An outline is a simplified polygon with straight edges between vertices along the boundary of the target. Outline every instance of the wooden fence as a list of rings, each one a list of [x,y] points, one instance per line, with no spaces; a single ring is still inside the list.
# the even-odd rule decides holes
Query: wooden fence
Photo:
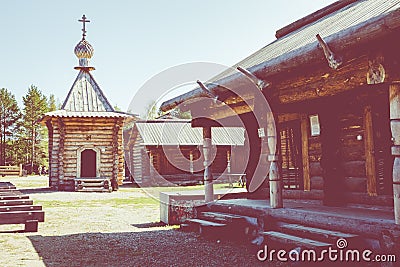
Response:
[[[23,176],[23,173],[22,164],[18,165],[20,166],[0,166],[0,176],[4,177],[5,176]]]

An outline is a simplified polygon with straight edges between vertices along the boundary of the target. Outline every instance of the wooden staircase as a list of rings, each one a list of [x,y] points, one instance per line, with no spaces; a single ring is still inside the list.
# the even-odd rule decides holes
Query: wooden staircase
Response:
[[[38,232],[38,222],[44,222],[44,211],[42,211],[42,207],[37,205],[33,205],[33,200],[30,199],[29,196],[24,194],[18,190],[16,188],[14,185],[8,182],[0,182],[0,224],[25,224],[24,232]]]
[[[278,249],[285,249],[289,250],[297,248],[302,249],[312,249],[317,250],[328,249],[329,247],[336,248],[338,240],[343,240],[354,247],[366,245],[358,235],[308,226],[280,221],[267,222],[253,217],[227,213],[223,212],[204,211],[199,213],[198,218],[188,220],[180,226],[183,231],[194,231],[209,239],[218,240],[226,239],[229,240],[236,240],[241,242],[245,240],[259,246],[267,244],[269,248]]]

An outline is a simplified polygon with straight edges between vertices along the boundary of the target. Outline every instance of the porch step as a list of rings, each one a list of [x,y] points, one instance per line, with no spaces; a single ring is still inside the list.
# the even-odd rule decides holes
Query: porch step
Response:
[[[107,178],[95,177],[93,178],[76,178],[74,179],[75,183],[75,191],[82,192],[112,192],[111,181]]]
[[[295,235],[301,237],[307,238],[311,238],[323,242],[336,243],[338,239],[343,238],[349,241],[355,241],[359,236],[357,235],[335,231],[327,230],[318,228],[310,227],[298,224],[282,224],[279,229],[285,233]]]
[[[326,249],[333,245],[328,243],[318,241],[311,239],[300,237],[279,232],[273,231],[266,231],[268,232],[264,232],[260,233],[265,237],[264,242],[268,244],[277,244],[293,249],[291,248],[299,247],[309,249]]]
[[[226,227],[227,225],[223,223],[219,223],[200,219],[189,219],[184,223],[188,225],[185,230],[189,229],[192,230],[196,231],[202,235],[209,237],[213,237],[220,238],[223,233],[222,229]]]
[[[238,215],[231,214],[218,212],[203,212],[199,215],[201,219],[205,219],[211,221],[223,223],[235,223],[239,224],[242,223],[246,223],[246,218],[242,216]]]

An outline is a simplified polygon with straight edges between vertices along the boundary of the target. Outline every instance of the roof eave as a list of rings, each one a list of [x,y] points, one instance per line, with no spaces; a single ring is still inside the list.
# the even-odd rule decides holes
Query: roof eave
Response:
[[[376,39],[383,37],[394,30],[400,28],[400,8],[387,14],[381,15],[359,24],[336,33],[324,38],[325,41],[337,54],[347,49],[354,48]],[[306,64],[319,63],[324,56],[323,52],[316,39],[314,42],[300,48],[254,66],[247,68],[250,72],[263,79],[266,80],[271,76],[295,70]],[[180,104],[187,101],[192,102],[202,94],[202,90],[199,88],[196,89],[166,101],[160,106],[161,110],[165,112],[174,108]],[[226,85],[235,81],[241,74],[236,72],[235,74],[225,77],[215,82],[207,88],[214,94],[218,96],[217,87],[215,84]]]

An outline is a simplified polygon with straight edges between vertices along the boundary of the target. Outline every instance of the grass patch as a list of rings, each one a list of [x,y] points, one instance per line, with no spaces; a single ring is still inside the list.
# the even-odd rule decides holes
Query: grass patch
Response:
[[[93,207],[110,206],[112,207],[129,206],[141,207],[146,206],[156,206],[160,203],[158,201],[152,198],[148,197],[137,197],[135,198],[121,198],[123,199],[117,198],[106,199],[92,200],[69,200],[65,201],[59,200],[37,200],[36,203],[40,205],[44,208],[67,207],[75,208],[84,207]]]
[[[118,191],[125,192],[131,192],[136,190],[153,191],[153,190],[157,192],[172,192],[177,191],[175,192],[190,191],[203,191],[204,189],[204,185],[196,185],[192,186],[183,186],[163,187],[145,187],[141,188],[131,187],[127,187],[121,186]],[[230,187],[228,183],[223,183],[219,184],[214,184],[214,190],[223,189],[232,189],[232,187]],[[238,183],[234,183],[234,188],[242,188],[235,185]]]

